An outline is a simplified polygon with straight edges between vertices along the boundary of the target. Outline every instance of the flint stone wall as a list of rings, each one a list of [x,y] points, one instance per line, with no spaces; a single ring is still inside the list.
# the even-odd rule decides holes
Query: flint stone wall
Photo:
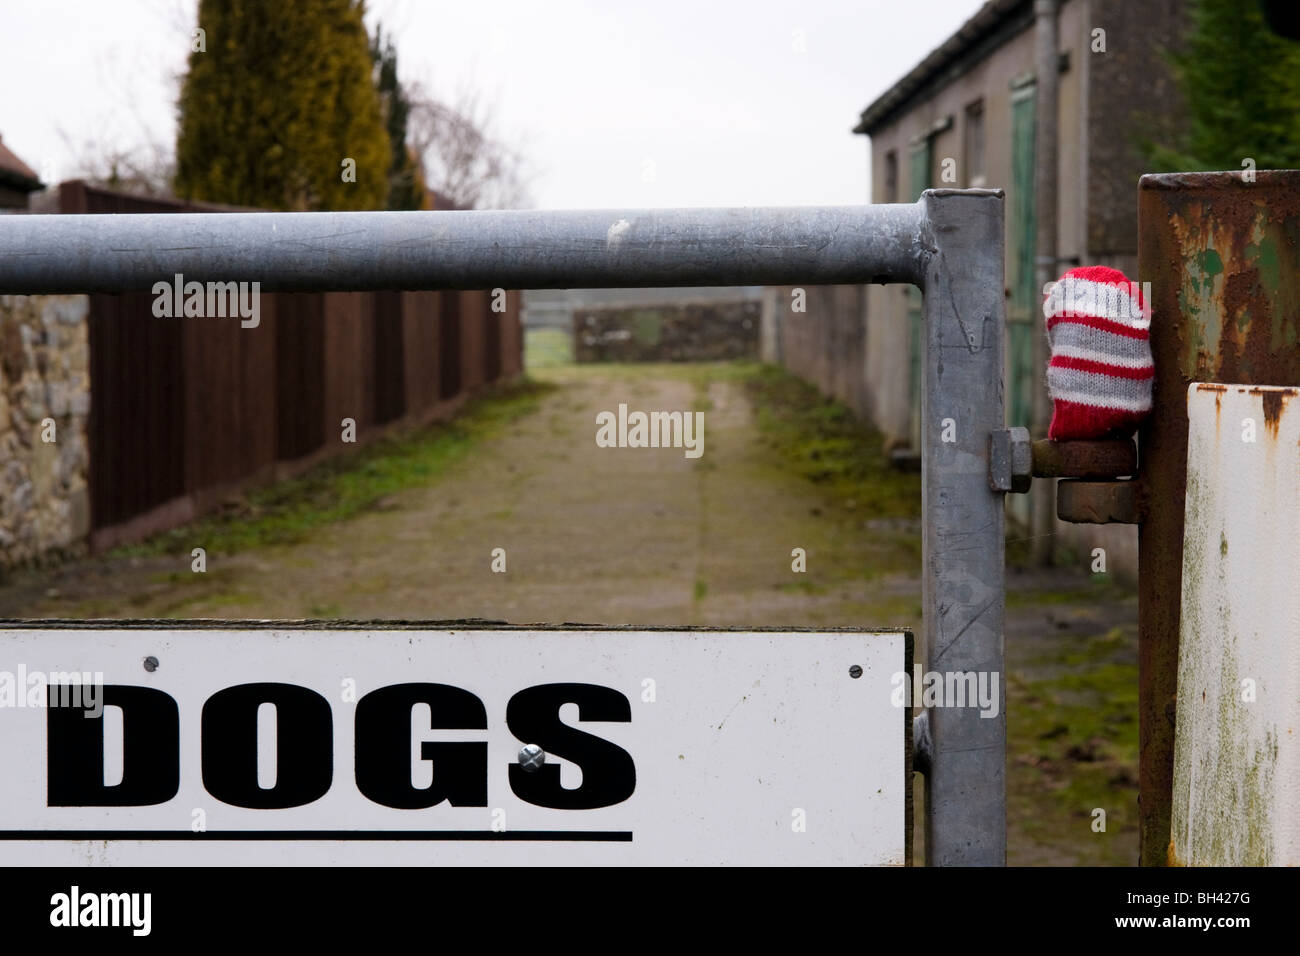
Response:
[[[87,427],[90,408],[89,352],[87,320],[89,303],[86,296],[9,296],[0,296],[0,570],[84,552],[90,528]],[[43,440],[49,421],[53,420],[53,442]]]
[[[573,318],[574,353],[576,362],[660,362],[713,361],[758,357],[762,306],[761,301],[680,303],[629,307],[576,309]]]

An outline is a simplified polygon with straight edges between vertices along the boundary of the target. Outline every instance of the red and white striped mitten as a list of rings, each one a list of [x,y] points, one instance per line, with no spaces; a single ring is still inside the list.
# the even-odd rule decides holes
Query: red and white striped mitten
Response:
[[[1122,272],[1106,267],[1095,266],[1071,269],[1050,289],[1043,306],[1051,355],[1046,382],[1055,407],[1047,437],[1054,440],[1089,439],[1130,436],[1150,411],[1154,370],[1149,339],[1150,314],[1137,283],[1131,283]]]

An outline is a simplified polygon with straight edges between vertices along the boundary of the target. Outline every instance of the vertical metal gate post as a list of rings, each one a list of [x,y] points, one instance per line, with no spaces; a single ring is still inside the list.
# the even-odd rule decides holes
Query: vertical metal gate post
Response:
[[[947,701],[919,718],[922,766],[927,767],[927,861],[933,865],[1001,865],[1005,863],[1005,698],[1003,660],[1003,493],[993,490],[991,439],[1003,430],[1004,216],[1001,190],[927,190],[917,203],[878,206],[603,211],[376,212],[0,216],[0,294],[145,292],[159,282],[258,281],[264,291],[599,288],[716,285],[848,284],[902,282],[918,285],[924,294],[926,348],[923,402],[923,601],[928,670],[996,682],[997,714],[984,716],[977,700]]]
[[[923,405],[923,607],[928,672],[986,674],[991,688],[996,677],[997,715],[989,718],[977,706],[939,706],[928,711],[930,746],[926,784],[926,856],[928,864],[1002,866],[1006,856],[1005,810],[1004,549],[1004,496],[990,486],[990,436],[1004,427],[1003,381],[1005,316],[1003,203],[1001,190],[931,190],[922,197],[933,242],[923,284],[927,348]]]

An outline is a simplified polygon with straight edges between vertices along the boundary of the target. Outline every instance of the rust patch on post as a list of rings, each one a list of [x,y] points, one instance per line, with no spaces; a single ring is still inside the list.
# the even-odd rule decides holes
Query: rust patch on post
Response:
[[[1144,865],[1177,865],[1169,856],[1174,735],[1165,704],[1176,696],[1188,428],[1186,397],[1191,382],[1285,386],[1300,386],[1300,171],[1259,171],[1253,184],[1232,172],[1143,176],[1139,186],[1139,282],[1150,282],[1152,313],[1150,337],[1155,369],[1152,412],[1138,434],[1141,452],[1140,497],[1144,504],[1139,531],[1139,716],[1140,862]]]
[[[1264,416],[1267,430],[1276,438],[1278,433],[1279,422],[1287,401],[1296,395],[1296,391],[1292,389],[1285,390],[1267,389],[1250,389],[1251,394],[1260,394],[1262,399]]]

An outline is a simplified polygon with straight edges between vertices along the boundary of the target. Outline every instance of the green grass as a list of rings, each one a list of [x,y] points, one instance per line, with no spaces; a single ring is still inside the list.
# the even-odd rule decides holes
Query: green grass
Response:
[[[1136,592],[1112,574],[1093,574],[1089,577],[1082,578],[1078,587],[1066,589],[1055,589],[1024,587],[1016,587],[1013,581],[1006,593],[1006,607],[1019,607],[1076,604],[1085,606],[1128,602],[1136,599]]]
[[[903,473],[890,465],[880,432],[856,420],[850,410],[837,401],[824,397],[812,386],[781,369],[766,365],[749,367],[744,382],[756,412],[757,424],[765,442],[797,472],[825,489],[834,498],[851,505],[858,516],[865,518],[919,518],[921,500],[919,475]]]
[[[633,384],[640,382],[655,383],[667,380],[681,381],[694,386],[698,392],[715,382],[745,382],[760,374],[764,366],[752,360],[735,360],[712,362],[613,363],[577,363],[564,370],[562,377],[567,381],[587,379]],[[547,380],[547,376],[541,375],[541,380]]]
[[[372,508],[389,495],[428,483],[510,423],[536,410],[541,396],[553,390],[553,385],[528,381],[487,391],[466,404],[454,419],[411,432],[390,435],[322,463],[296,478],[259,488],[227,503],[222,509],[186,525],[160,533],[143,542],[115,550],[116,556],[159,556],[187,550],[197,541],[212,556],[298,541],[318,527],[346,520]]]
[[[820,394],[816,388],[781,368],[747,359],[725,362],[675,363],[596,363],[575,365],[564,374],[634,385],[638,381],[655,381],[672,378],[694,386],[694,410],[713,410],[709,389],[713,383],[739,383],[752,404],[761,438],[782,465],[822,487],[837,502],[848,507],[857,519],[920,518],[920,476],[893,468],[885,451],[883,436],[873,428],[857,420],[847,406]]]
[[[1068,645],[1051,650],[1008,670],[1009,814],[1026,836],[1043,844],[1072,848],[1081,863],[1096,865],[1133,865],[1123,846],[1130,845],[1137,825],[1138,697],[1136,642],[1131,628],[1116,628],[1087,638],[1071,637]],[[1093,812],[1098,807],[1106,812],[1106,832],[1092,830]],[[1114,839],[1120,834],[1128,834],[1128,841]]]
[[[525,329],[524,356],[525,368],[529,370],[570,365],[574,361],[571,334],[563,330],[551,328]]]
[[[828,587],[813,581],[805,580],[797,580],[795,581],[782,583],[778,586],[781,591],[792,593],[798,593],[814,595],[819,595],[827,593]]]

